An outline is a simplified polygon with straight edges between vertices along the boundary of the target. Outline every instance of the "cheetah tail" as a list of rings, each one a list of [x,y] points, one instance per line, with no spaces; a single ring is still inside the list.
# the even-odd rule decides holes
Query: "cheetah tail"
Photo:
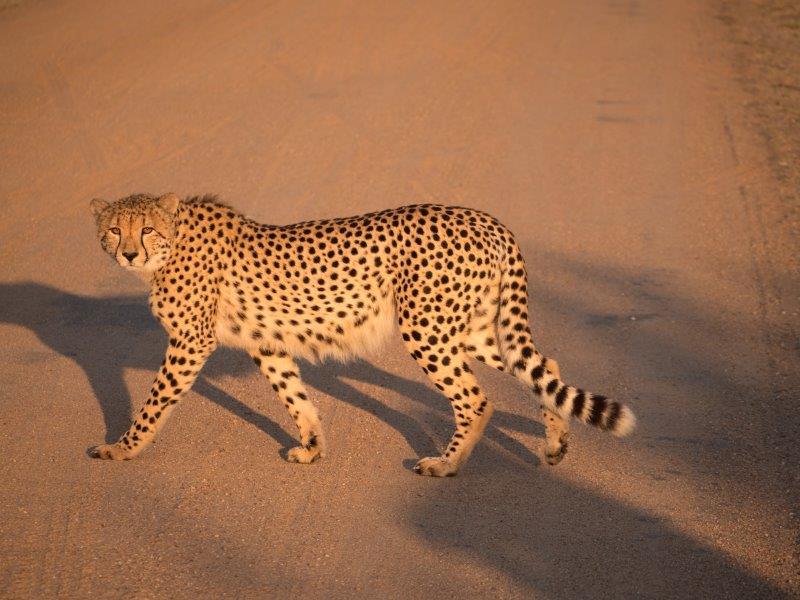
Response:
[[[630,434],[636,426],[636,417],[630,408],[619,402],[567,385],[541,366],[533,369],[532,377],[535,381],[532,388],[547,408],[566,418],[573,416],[584,423],[598,427],[620,437]]]

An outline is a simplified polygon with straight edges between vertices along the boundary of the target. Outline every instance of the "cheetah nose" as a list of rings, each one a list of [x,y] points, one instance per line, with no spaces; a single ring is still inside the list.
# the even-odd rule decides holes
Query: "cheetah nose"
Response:
[[[138,252],[134,251],[132,252],[122,252],[123,256],[128,259],[129,263],[132,263],[134,259],[138,256]]]

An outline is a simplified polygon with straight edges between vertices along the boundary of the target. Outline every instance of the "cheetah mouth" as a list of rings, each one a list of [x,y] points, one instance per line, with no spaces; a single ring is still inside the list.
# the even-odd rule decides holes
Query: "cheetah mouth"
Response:
[[[120,264],[120,266],[129,271],[139,271],[147,268],[147,262],[140,264]]]

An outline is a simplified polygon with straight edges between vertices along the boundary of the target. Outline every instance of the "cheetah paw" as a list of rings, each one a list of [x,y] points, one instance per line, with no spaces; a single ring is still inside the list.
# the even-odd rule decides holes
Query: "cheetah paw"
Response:
[[[325,452],[325,445],[324,438],[319,434],[314,436],[304,445],[298,446],[290,449],[287,454],[287,460],[294,463],[309,464],[323,457]]]
[[[104,444],[90,448],[88,452],[89,456],[93,458],[108,460],[129,460],[134,457],[128,450],[116,444]]]
[[[567,453],[568,447],[566,436],[562,437],[562,438],[558,448],[554,449],[547,449],[545,452],[545,460],[549,465],[554,466],[561,462]]]
[[[440,456],[438,457],[429,457],[419,460],[413,468],[414,472],[421,475],[436,477],[446,477],[455,476],[459,469],[448,459]]]

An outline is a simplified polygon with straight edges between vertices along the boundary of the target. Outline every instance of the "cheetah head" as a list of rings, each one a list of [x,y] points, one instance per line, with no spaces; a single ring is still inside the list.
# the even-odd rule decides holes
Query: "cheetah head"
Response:
[[[172,240],[175,234],[173,222],[181,200],[173,193],[158,197],[139,193],[110,203],[100,199],[91,200],[91,209],[95,217],[98,229],[98,235],[102,248],[124,268],[140,272],[154,272],[161,268],[169,257]]]

